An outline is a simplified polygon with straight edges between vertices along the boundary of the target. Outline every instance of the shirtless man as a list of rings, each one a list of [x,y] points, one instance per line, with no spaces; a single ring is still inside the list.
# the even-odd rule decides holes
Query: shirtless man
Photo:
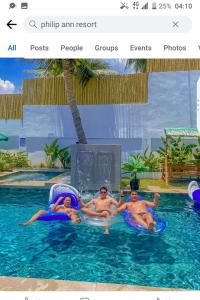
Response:
[[[52,207],[51,210],[51,212],[59,212],[66,213],[71,219],[73,223],[77,223],[82,221],[76,216],[79,214],[79,211],[74,209],[70,207],[71,203],[71,199],[70,197],[59,197],[58,199]],[[39,210],[38,212],[31,217],[28,221],[24,223],[20,223],[21,226],[26,226],[32,223],[38,219],[41,215],[50,212],[46,210]],[[59,205],[63,198],[64,198],[64,202],[63,205]]]
[[[160,196],[157,192],[156,194],[155,192],[153,202],[151,202],[143,200],[138,200],[137,197],[138,195],[136,191],[132,191],[130,195],[130,202],[128,202],[123,205],[119,208],[114,211],[113,214],[114,215],[124,210],[128,210],[132,215],[133,219],[140,225],[144,227],[150,231],[155,231],[154,222],[152,215],[147,209],[149,207],[157,207],[158,203],[158,200]]]
[[[93,217],[102,217],[107,218],[111,217],[111,212],[110,208],[112,204],[113,205],[117,207],[121,206],[124,202],[124,198],[123,191],[120,191],[120,199],[119,203],[113,198],[112,197],[108,195],[108,189],[105,187],[101,187],[99,191],[99,196],[91,200],[87,203],[85,204],[79,197],[80,204],[82,208],[83,213]],[[104,233],[107,234],[109,233],[109,229],[107,221],[105,224],[105,229]],[[90,204],[94,206],[94,209],[89,208]]]

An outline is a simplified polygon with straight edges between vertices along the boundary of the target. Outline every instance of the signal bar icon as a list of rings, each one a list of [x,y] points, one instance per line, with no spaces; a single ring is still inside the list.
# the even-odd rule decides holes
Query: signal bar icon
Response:
[[[149,7],[148,2],[144,4],[144,7],[143,5],[141,9],[148,9]]]

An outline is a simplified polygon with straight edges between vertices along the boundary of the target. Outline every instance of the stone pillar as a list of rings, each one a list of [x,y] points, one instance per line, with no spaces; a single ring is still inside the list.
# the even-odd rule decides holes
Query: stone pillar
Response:
[[[121,172],[121,145],[102,145],[80,144],[76,144],[71,146],[71,185],[75,187],[79,190],[98,190],[102,186],[107,186],[111,191],[115,191],[119,190],[120,186]]]

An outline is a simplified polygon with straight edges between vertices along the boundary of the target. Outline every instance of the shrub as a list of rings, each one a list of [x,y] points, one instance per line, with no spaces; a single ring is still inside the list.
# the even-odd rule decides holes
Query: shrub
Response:
[[[161,166],[158,154],[155,152],[149,151],[149,147],[148,146],[145,150],[143,155],[141,155],[141,157],[143,160],[145,164],[149,169],[149,171],[156,172],[156,171],[160,171],[161,167]]]
[[[5,162],[5,160],[0,159],[0,172],[3,172],[8,170],[9,169],[9,165]]]
[[[126,172],[123,172],[127,174],[131,177],[129,178],[137,178],[137,174],[141,172],[144,172],[149,170],[149,167],[146,166],[144,161],[140,155],[129,155],[128,160],[123,162],[122,165],[122,170]]]
[[[181,137],[173,138],[175,137],[168,137],[168,140],[166,140],[166,137],[161,137],[161,139],[163,143],[163,147],[159,147],[159,150],[158,148],[157,152],[160,156],[160,160],[163,164],[165,158],[166,152],[166,146],[167,148],[168,161],[171,163],[187,163],[192,161],[193,157],[193,152],[195,148],[196,150],[197,145],[193,144],[190,144],[186,145]]]
[[[15,168],[29,167],[28,155],[27,152],[23,151],[21,151],[15,154],[14,155],[13,164]]]
[[[56,139],[49,144],[50,145],[46,144],[46,146],[45,144],[44,151],[46,155],[46,163],[48,168],[55,168],[56,166],[56,161],[58,158],[58,154],[59,148],[58,143],[58,139]]]
[[[48,168],[55,168],[56,166],[56,161],[59,160],[63,168],[67,168],[69,166],[71,159],[68,149],[68,147],[63,148],[59,149],[58,140],[59,139],[55,139],[53,142],[48,145],[48,144],[45,145],[44,150],[44,151],[46,155],[46,163]]]
[[[69,167],[70,161],[71,163],[71,159],[68,149],[68,147],[66,147],[61,149],[60,149],[58,153],[58,159],[59,159],[61,163],[63,168],[65,169],[65,168]]]
[[[29,166],[28,156],[27,152],[23,151],[16,153],[11,152],[7,151],[7,152],[0,151],[0,171],[5,171],[9,169],[16,168],[30,167]]]

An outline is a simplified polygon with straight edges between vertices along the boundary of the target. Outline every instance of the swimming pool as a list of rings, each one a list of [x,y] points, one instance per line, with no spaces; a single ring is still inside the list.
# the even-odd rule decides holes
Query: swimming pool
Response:
[[[46,207],[49,191],[45,189],[34,189],[0,188],[0,235],[1,239],[0,248],[0,276],[12,276],[57,279],[93,282],[103,282],[136,285],[192,289],[200,289],[200,216],[192,210],[190,201],[186,195],[173,195],[165,194],[161,196],[160,205],[157,211],[160,216],[166,220],[168,228],[160,235],[146,235],[140,232],[135,232],[125,225],[121,216],[116,217],[118,222],[112,225],[110,235],[102,235],[102,228],[90,227],[84,223],[75,225],[59,222],[37,222],[27,227],[19,227],[18,223],[26,220],[39,209]],[[145,199],[151,199],[150,195],[145,195]]]
[[[20,171],[18,172],[0,177],[0,182],[1,180],[5,180],[8,182],[12,182],[17,181],[21,182],[22,181],[47,181],[52,178],[61,174],[62,174],[62,172],[48,171]]]

